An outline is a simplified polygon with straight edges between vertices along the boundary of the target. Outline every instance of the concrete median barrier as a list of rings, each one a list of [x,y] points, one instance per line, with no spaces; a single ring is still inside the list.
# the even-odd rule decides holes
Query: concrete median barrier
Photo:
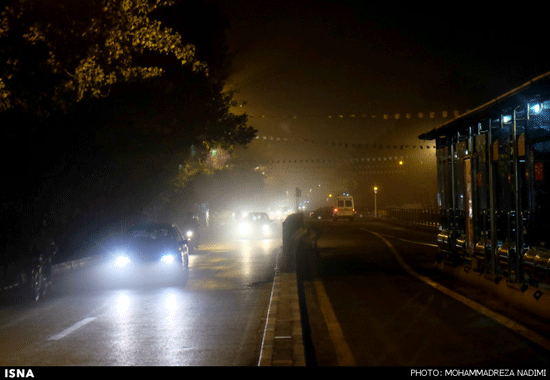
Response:
[[[277,264],[271,298],[259,362],[259,366],[306,366],[312,364],[308,348],[311,344],[309,340],[309,330],[307,312],[303,295],[303,280],[312,276],[315,270],[315,241],[314,234],[305,227],[302,213],[296,213],[288,216],[283,223],[283,248]]]

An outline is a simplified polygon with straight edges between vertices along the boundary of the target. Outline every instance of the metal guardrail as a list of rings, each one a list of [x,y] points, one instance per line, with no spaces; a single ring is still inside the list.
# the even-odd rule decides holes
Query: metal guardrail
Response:
[[[97,260],[92,257],[89,257],[77,260],[72,260],[52,265],[52,273],[55,274],[64,273],[72,270],[82,268],[94,264]]]
[[[387,209],[387,217],[392,218],[398,220],[405,221],[417,224],[432,226],[439,226],[441,222],[441,215],[439,210],[429,209],[399,209]]]
[[[52,274],[56,275],[69,272],[78,269],[86,267],[94,264],[97,260],[92,257],[88,257],[81,259],[75,260],[71,260],[55,264],[52,265]],[[23,284],[19,281],[0,287],[0,294],[5,295],[18,288]]]

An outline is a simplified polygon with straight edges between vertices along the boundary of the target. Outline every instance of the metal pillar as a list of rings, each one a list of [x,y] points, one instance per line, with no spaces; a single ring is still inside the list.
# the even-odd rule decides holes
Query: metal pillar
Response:
[[[515,216],[515,251],[514,264],[510,274],[510,281],[513,283],[521,282],[521,274],[520,276],[521,265],[522,241],[520,221],[521,217],[521,196],[519,178],[519,164],[518,147],[517,124],[517,108],[513,110],[513,146],[512,153],[514,177]]]
[[[488,129],[487,152],[488,156],[489,174],[488,172],[489,177],[488,181],[489,185],[489,207],[491,239],[490,248],[490,271],[487,275],[491,277],[496,277],[497,273],[496,264],[497,266],[497,227],[495,218],[496,218],[495,200],[494,171],[493,156],[492,125],[491,120],[489,120]]]

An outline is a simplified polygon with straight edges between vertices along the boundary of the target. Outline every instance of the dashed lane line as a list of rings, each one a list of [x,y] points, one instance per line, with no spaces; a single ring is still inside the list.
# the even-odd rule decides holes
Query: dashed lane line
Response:
[[[51,336],[48,340],[60,340],[87,324],[91,322],[97,318],[94,317],[88,317],[76,323],[70,327],[55,335]]]

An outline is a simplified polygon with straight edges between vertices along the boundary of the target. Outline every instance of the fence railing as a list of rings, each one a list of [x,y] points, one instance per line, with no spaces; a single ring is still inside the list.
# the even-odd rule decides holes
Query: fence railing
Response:
[[[409,209],[391,208],[386,209],[386,216],[389,218],[401,221],[406,221],[412,223],[425,225],[432,226],[439,226],[441,219],[441,215],[439,210],[431,209]]]

